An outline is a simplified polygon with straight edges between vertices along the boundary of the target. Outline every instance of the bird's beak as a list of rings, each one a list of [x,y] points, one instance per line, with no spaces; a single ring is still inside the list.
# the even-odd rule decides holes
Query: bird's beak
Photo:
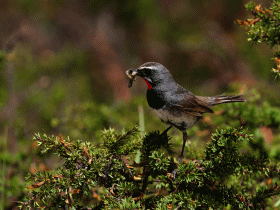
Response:
[[[137,74],[137,70],[132,70],[130,69],[126,71],[126,74],[129,79],[128,87],[131,87],[133,83],[134,80],[135,82]]]

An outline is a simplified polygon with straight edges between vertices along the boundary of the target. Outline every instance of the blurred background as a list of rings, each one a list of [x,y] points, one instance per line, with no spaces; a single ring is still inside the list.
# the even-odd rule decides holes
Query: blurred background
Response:
[[[1,184],[0,201],[3,209],[14,209],[17,201],[25,195],[24,175],[38,171],[47,170],[54,166],[51,158],[43,162],[37,157],[36,148],[32,140],[33,135],[38,132],[53,135],[61,134],[72,139],[83,139],[99,145],[98,137],[104,128],[114,127],[117,131],[132,128],[135,124],[139,124],[139,114],[145,117],[144,125],[147,132],[167,128],[149,110],[145,99],[146,84],[139,78],[129,90],[125,70],[137,68],[145,62],[152,61],[160,62],[168,68],[177,82],[197,95],[214,95],[231,92],[245,94],[247,89],[257,88],[264,93],[269,90],[274,98],[279,98],[279,83],[271,71],[273,64],[273,49],[263,45],[255,45],[247,41],[246,31],[237,24],[237,19],[244,19],[247,15],[244,5],[248,1],[242,0],[165,0],[151,1],[105,0],[101,1],[93,0],[13,0],[5,1],[1,0],[0,25],[1,66],[0,79],[0,120]],[[263,7],[270,7],[269,1],[259,0]],[[171,131],[177,135],[177,131]]]

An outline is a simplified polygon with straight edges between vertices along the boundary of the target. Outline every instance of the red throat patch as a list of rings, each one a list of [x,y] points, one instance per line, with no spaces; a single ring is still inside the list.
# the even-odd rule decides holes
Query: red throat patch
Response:
[[[153,89],[152,88],[152,85],[145,79],[143,78],[147,85],[149,90]]]

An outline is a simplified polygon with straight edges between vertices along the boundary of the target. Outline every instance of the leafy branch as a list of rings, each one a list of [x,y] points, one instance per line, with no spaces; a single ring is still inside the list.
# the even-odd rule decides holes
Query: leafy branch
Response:
[[[54,207],[58,208],[79,209],[167,209],[171,208],[182,209],[211,208],[221,208],[228,205],[232,208],[245,209],[262,208],[270,197],[280,194],[280,189],[276,183],[268,187],[256,185],[251,185],[279,176],[279,166],[271,164],[265,159],[257,158],[252,155],[239,153],[239,148],[244,142],[252,140],[253,136],[241,129],[230,128],[217,130],[212,136],[212,141],[207,144],[205,151],[205,155],[201,160],[195,159],[184,160],[179,166],[174,159],[177,155],[173,153],[169,153],[170,149],[169,141],[170,137],[161,135],[157,132],[147,133],[142,140],[136,127],[129,131],[117,135],[113,129],[105,130],[103,134],[103,144],[97,148],[87,142],[79,141],[72,141],[68,138],[64,140],[62,136],[55,137],[41,136],[36,133],[35,139],[38,143],[40,152],[54,151],[56,155],[63,158],[63,166],[55,170],[43,173],[39,172],[33,175],[29,175],[27,180],[32,183],[26,187],[32,192],[32,196],[26,198],[21,204],[21,208],[38,209],[49,209]],[[170,175],[174,170],[178,170],[176,180],[171,179]],[[141,155],[140,162],[136,164],[135,159],[138,149]],[[167,153],[163,152],[162,148],[166,148]]]
[[[250,16],[244,20],[236,20],[240,25],[246,27],[246,32],[249,36],[248,41],[252,41],[255,43],[264,43],[272,47],[275,47],[276,49],[274,60],[276,64],[276,68],[271,69],[280,77],[280,53],[279,49],[280,39],[280,10],[279,3],[280,5],[280,0],[273,0],[270,8],[265,8],[260,5],[256,5],[256,2],[250,2],[245,5],[246,9],[250,12]]]

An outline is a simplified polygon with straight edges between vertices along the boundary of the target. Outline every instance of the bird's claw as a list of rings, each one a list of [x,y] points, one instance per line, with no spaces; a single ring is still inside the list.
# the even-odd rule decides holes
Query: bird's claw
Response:
[[[174,182],[176,179],[176,175],[178,170],[174,170],[169,176],[169,178],[171,178]]]

